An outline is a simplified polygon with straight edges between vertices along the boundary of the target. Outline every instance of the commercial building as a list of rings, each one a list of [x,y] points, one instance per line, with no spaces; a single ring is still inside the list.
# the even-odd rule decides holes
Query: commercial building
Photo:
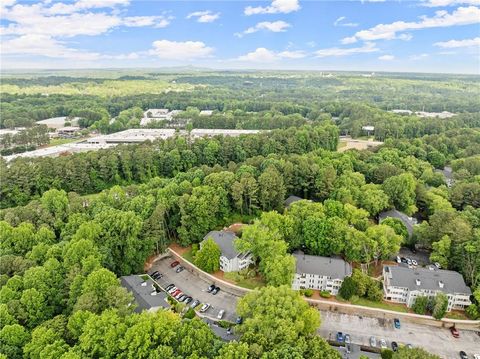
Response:
[[[56,133],[61,137],[72,137],[76,135],[81,129],[80,127],[76,126],[65,126],[67,127],[63,127],[56,129]]]
[[[196,138],[208,137],[221,136],[228,136],[235,137],[243,135],[258,134],[261,130],[250,130],[228,129],[193,129],[190,133],[191,138],[195,139]]]
[[[200,111],[199,115],[202,116],[210,116],[214,113],[213,112],[212,110],[204,110]]]
[[[136,304],[135,312],[140,312],[144,310],[152,312],[156,312],[160,309],[168,309],[170,306],[167,301],[167,295],[164,291],[155,289],[153,280],[149,276],[145,277],[140,275],[131,275],[129,276],[124,276],[120,278],[121,284],[124,287],[133,294]]]
[[[345,277],[351,276],[352,272],[352,268],[350,264],[342,259],[318,256],[307,255],[299,251],[293,254],[296,262],[296,270],[291,288],[295,290],[306,289],[311,289],[324,291],[328,291],[333,295],[337,295],[340,288]]]
[[[175,129],[130,129],[128,130],[122,131],[106,135],[102,135],[90,138],[86,141],[89,143],[102,144],[126,144],[141,143],[147,141],[147,140],[152,141],[159,139],[166,139],[175,136]]]
[[[399,211],[395,209],[387,211],[385,211],[379,214],[379,223],[388,218],[395,218],[400,220],[405,226],[408,232],[409,236],[412,236],[414,227],[418,222],[416,218],[411,217],[402,212]]]
[[[452,309],[463,310],[472,303],[470,301],[471,290],[465,283],[461,274],[455,271],[435,269],[419,268],[410,269],[405,267],[397,266],[383,266],[383,278],[384,298],[393,302],[404,303],[409,307],[413,306],[417,297],[421,296],[434,297],[440,292],[446,294],[448,298],[448,306],[447,311],[451,311]]]
[[[239,238],[232,232],[228,231],[211,231],[205,236],[203,241],[199,244],[201,249],[203,244],[210,237],[218,245],[221,251],[220,262],[220,270],[227,272],[239,271],[246,268],[251,264],[253,264],[253,258],[251,252],[240,252],[235,248],[234,241]]]
[[[452,117],[456,115],[456,114],[447,111],[437,112],[432,112],[418,111],[414,113],[419,117],[430,118],[437,118],[444,119]]]

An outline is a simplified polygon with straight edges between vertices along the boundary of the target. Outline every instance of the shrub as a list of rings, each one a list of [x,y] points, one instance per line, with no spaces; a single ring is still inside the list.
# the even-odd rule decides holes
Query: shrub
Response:
[[[432,316],[436,319],[438,320],[442,318],[446,313],[448,306],[448,297],[443,293],[438,293],[435,298],[435,304],[432,312]]]
[[[394,354],[395,353],[391,350],[389,349],[385,349],[381,351],[381,358],[384,359],[392,359]]]
[[[429,300],[429,298],[425,296],[420,296],[416,298],[414,303],[412,307],[413,311],[417,314],[425,315],[427,311],[427,307]]]
[[[319,294],[322,298],[328,298],[332,297],[332,294],[328,291],[320,291]]]
[[[194,243],[193,245],[192,243],[191,253],[192,257],[196,257],[195,256],[199,249],[199,245],[198,243]]]
[[[313,294],[314,293],[312,289],[305,289],[304,291],[304,295],[307,297],[311,297]]]
[[[381,288],[380,289],[380,284],[374,280],[372,280],[369,284],[367,291],[367,297],[369,300],[378,302],[382,300],[383,298],[383,292]]]
[[[347,300],[349,300],[356,292],[356,288],[355,281],[350,277],[346,277],[343,281],[339,291],[339,295],[343,298]]]
[[[193,319],[196,315],[195,311],[191,308],[189,308],[186,312],[183,317],[187,319]]]

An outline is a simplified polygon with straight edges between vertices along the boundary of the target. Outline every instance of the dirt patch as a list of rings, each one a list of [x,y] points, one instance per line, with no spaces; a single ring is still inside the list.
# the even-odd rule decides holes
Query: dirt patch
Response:
[[[229,226],[224,228],[224,230],[226,230],[236,233],[234,234],[239,234],[241,233],[243,228],[246,225],[242,223],[234,223]]]
[[[191,248],[190,246],[186,247],[183,247],[176,243],[173,243],[169,245],[169,249],[170,248],[182,256],[183,256],[184,253],[188,252]]]
[[[383,144],[383,142],[378,141],[364,140],[348,139],[346,140],[340,140],[341,146],[339,146],[338,150],[339,152],[343,152],[351,149],[364,150],[369,148],[373,148]]]

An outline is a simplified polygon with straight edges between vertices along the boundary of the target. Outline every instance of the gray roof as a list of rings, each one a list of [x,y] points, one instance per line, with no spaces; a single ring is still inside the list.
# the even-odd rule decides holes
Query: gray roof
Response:
[[[413,233],[413,226],[417,224],[417,220],[414,218],[410,217],[404,213],[397,210],[395,209],[391,209],[393,210],[386,211],[379,214],[379,223],[380,223],[385,219],[390,217],[391,218],[396,218],[402,221],[403,224],[405,225],[410,237]]]
[[[239,238],[233,232],[227,231],[211,231],[204,237],[204,241],[209,238],[212,238],[216,244],[220,247],[221,252],[223,256],[229,259],[232,259],[236,257],[241,254],[239,251],[237,251],[234,245],[234,241]]]
[[[396,266],[385,266],[385,271],[389,273],[390,279],[390,285],[403,288],[407,288],[411,290],[425,289],[426,290],[439,290],[445,293],[453,294],[456,293],[471,294],[471,289],[465,284],[463,276],[458,272],[447,270],[432,270],[425,268],[420,268],[410,269],[406,267]],[[415,284],[418,278],[420,281],[420,285]],[[440,287],[439,282],[443,282],[443,288]]]
[[[297,196],[291,195],[285,200],[285,207],[289,207],[292,203],[299,201],[304,199]]]
[[[333,279],[342,279],[352,274],[352,268],[350,264],[342,259],[336,258],[318,256],[306,255],[299,251],[298,251],[293,254],[296,260],[296,273],[301,274],[314,274],[331,277]]]
[[[145,310],[149,310],[153,308],[163,307],[164,308],[169,308],[170,306],[166,301],[167,296],[165,292],[161,291],[155,295],[150,294],[155,290],[152,288],[153,280],[149,277],[148,281],[144,281],[140,275],[131,275],[129,276],[124,276],[120,278],[122,286],[124,287],[133,294],[138,306],[135,310],[136,312],[140,312],[145,309]],[[145,286],[141,286],[143,282],[147,282]]]

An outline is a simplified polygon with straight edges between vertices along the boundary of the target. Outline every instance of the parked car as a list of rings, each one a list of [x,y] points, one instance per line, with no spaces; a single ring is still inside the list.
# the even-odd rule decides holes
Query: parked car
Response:
[[[179,261],[176,261],[172,262],[170,266],[173,268],[177,266],[178,264],[179,266]]]
[[[181,290],[180,289],[176,289],[175,291],[170,294],[174,297],[176,297],[180,292],[181,294]]]
[[[157,280],[162,278],[163,276],[163,274],[159,273],[158,273],[153,276],[151,277],[156,280]]]
[[[410,258],[406,258],[406,261],[407,265],[411,266],[412,264],[412,260]]]
[[[345,334],[344,337],[344,341],[346,344],[350,344],[351,342],[351,338],[349,334]]]
[[[337,332],[336,337],[336,341],[340,343],[344,342],[344,338],[345,340],[343,333],[341,332]]]
[[[243,322],[243,318],[239,316],[239,317],[236,318],[236,324],[242,324]]]
[[[217,320],[218,318],[219,320],[223,318],[225,311],[226,310],[221,309],[223,310],[220,310],[217,316]]]
[[[440,264],[437,262],[435,262],[434,265],[437,269],[441,269],[442,268]]]
[[[397,318],[395,318],[394,321],[394,326],[396,329],[400,329],[401,327],[400,320]]]
[[[175,295],[175,299],[178,299],[176,300],[180,299],[180,297],[184,294],[182,293],[184,292],[180,291]]]
[[[174,286],[172,287],[168,290],[168,293],[171,294],[177,290],[178,288]]]
[[[380,339],[380,346],[382,349],[386,349],[387,348],[387,344],[385,339],[381,338],[383,339]]]
[[[189,296],[185,299],[184,303],[186,304],[190,304],[188,303],[192,302],[193,298]]]
[[[220,289],[218,286],[214,288],[211,293],[214,295],[216,295],[220,290]]]
[[[396,258],[397,263],[401,263],[401,259],[398,255]]]
[[[205,312],[210,308],[210,304],[209,303],[205,303],[205,305],[204,303],[200,310],[200,312],[204,313]]]
[[[413,266],[418,266],[418,262],[416,260],[412,259],[411,261]]]
[[[467,355],[464,351],[460,351],[459,354],[461,359],[468,359],[468,356]]]
[[[453,326],[451,327],[450,328],[451,333],[454,338],[459,338],[460,335],[459,334],[458,330]]]
[[[480,359],[480,354],[474,354],[474,359]]]
[[[179,273],[183,271],[184,269],[184,267],[183,266],[179,266],[176,270],[176,273]]]
[[[212,284],[208,287],[207,292],[210,293],[216,288],[214,284]]]
[[[395,353],[398,349],[398,345],[394,340],[391,344],[392,349]]]
[[[151,273],[150,276],[152,276],[152,277],[160,272],[157,271],[155,271]]]
[[[165,286],[165,291],[167,291],[167,292],[174,287],[174,284],[169,284],[166,288]]]
[[[402,263],[407,263],[407,259],[405,257],[401,257],[400,259]]]
[[[376,347],[376,339],[373,335],[371,338],[370,336],[370,346],[372,347]]]
[[[187,297],[188,299],[188,295],[184,294],[182,294],[178,300],[180,302],[184,302]]]
[[[193,309],[199,305],[200,303],[200,301],[198,300],[194,300],[190,306],[192,309]]]
[[[413,348],[412,344],[406,344],[406,348],[411,349]]]
[[[345,348],[346,348],[346,353],[349,354],[351,353],[351,347],[348,343]]]

